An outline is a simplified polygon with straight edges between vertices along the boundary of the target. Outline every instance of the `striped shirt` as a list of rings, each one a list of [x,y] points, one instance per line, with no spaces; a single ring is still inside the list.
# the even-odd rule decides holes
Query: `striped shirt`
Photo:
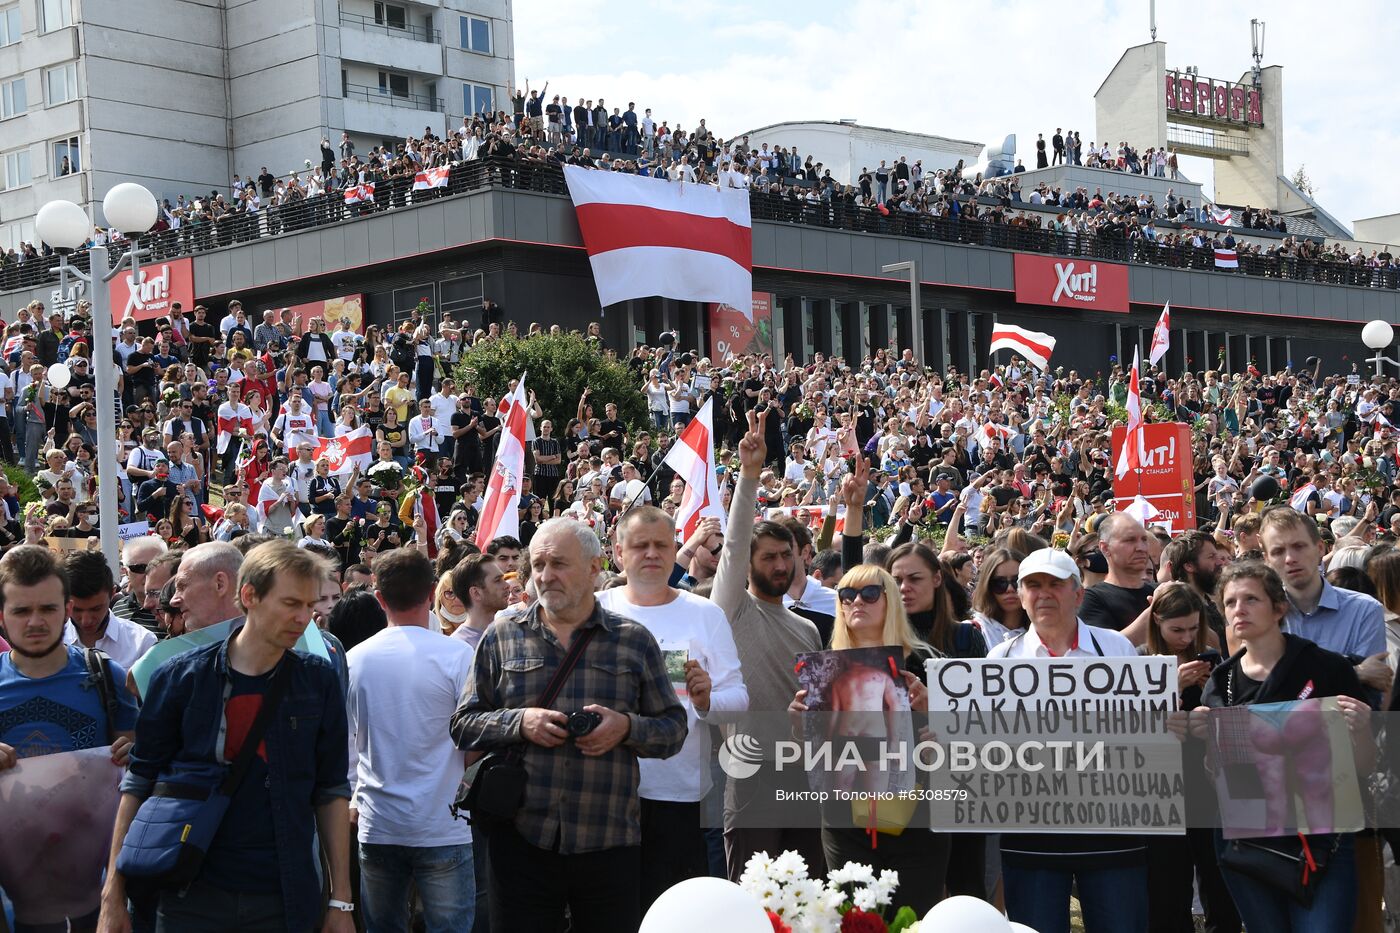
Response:
[[[470,679],[451,723],[452,735],[461,749],[490,751],[523,745],[528,784],[514,826],[530,844],[567,855],[640,844],[639,757],[666,759],[680,752],[687,733],[687,716],[669,680],[658,643],[645,627],[602,608],[594,599],[593,613],[575,633],[587,627],[599,627],[550,709],[572,714],[594,703],[628,715],[631,726],[627,736],[615,749],[599,757],[584,757],[572,739],[553,749],[529,743],[522,734],[524,709],[535,704],[568,651],[538,617],[538,605],[517,618],[494,622],[482,636]]]

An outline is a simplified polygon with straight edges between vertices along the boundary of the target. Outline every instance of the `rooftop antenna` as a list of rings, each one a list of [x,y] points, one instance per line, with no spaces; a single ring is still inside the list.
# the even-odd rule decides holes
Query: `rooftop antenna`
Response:
[[[1150,30],[1151,40],[1155,42],[1157,35],[1157,28],[1155,15],[1156,5],[1155,0],[1150,0]]]
[[[1256,88],[1261,85],[1261,65],[1263,56],[1265,40],[1265,22],[1257,19],[1251,19],[1252,55],[1254,63],[1253,70],[1253,83]]]

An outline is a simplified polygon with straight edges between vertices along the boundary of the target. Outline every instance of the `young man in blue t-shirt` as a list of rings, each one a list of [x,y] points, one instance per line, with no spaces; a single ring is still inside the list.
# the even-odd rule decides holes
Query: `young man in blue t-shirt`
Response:
[[[110,724],[101,689],[89,674],[83,647],[64,645],[64,626],[68,616],[69,579],[52,552],[40,546],[23,546],[10,551],[0,563],[0,627],[12,650],[0,656],[0,773],[15,765],[19,759],[110,745],[114,762],[124,763],[136,720],[136,702],[125,688],[126,670],[108,659],[116,704],[115,718]]]
[[[135,701],[125,687],[127,671],[108,659],[110,695],[115,702],[115,713],[109,718],[103,687],[89,674],[82,645],[64,645],[65,623],[69,614],[70,580],[52,551],[40,546],[24,545],[11,550],[0,562],[0,631],[12,648],[0,656],[0,781],[21,759],[85,749],[110,746],[113,763],[125,764],[132,741],[137,712]],[[85,917],[68,917],[70,931],[94,931],[98,917],[95,910]],[[94,892],[100,888],[101,877],[91,877]]]

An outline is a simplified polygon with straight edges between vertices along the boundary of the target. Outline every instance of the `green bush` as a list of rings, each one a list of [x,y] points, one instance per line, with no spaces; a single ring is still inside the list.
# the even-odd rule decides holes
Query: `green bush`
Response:
[[[9,482],[17,485],[19,501],[23,505],[40,499],[40,495],[30,475],[17,465],[5,464],[4,471]]]
[[[622,361],[610,361],[580,334],[539,335],[525,339],[505,337],[483,342],[465,352],[457,371],[459,386],[474,383],[482,397],[498,397],[508,389],[509,381],[527,371],[526,388],[534,392],[545,417],[554,422],[555,436],[562,437],[569,421],[576,416],[579,399],[585,387],[590,388],[595,417],[605,418],[605,404],[612,401],[618,405],[620,419],[631,428],[640,427],[646,423],[647,411],[641,385]]]

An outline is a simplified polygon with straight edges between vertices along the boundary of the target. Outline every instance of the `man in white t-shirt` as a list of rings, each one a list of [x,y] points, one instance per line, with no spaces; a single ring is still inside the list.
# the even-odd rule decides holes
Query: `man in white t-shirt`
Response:
[[[645,626],[657,640],[687,715],[688,732],[680,753],[668,759],[640,759],[642,873],[641,884],[643,914],[660,894],[682,880],[707,875],[706,849],[700,824],[701,803],[711,788],[709,763],[711,747],[709,726],[723,714],[736,714],[747,710],[749,702],[732,633],[723,611],[711,601],[667,585],[678,552],[672,517],[654,506],[639,506],[628,511],[616,526],[615,554],[628,583],[596,594],[602,607]]]
[[[318,440],[314,417],[307,407],[300,393],[292,392],[272,428],[272,435],[275,445],[289,456],[294,456],[298,446],[303,443],[317,444]]]
[[[357,815],[363,917],[369,930],[408,929],[410,890],[416,886],[428,930],[471,929],[476,909],[471,830],[467,822],[447,816],[464,769],[464,756],[449,737],[448,722],[465,687],[475,652],[469,643],[429,631],[428,616],[436,581],[431,562],[419,550],[402,548],[388,551],[374,561],[375,595],[387,615],[388,627],[350,650],[347,706],[352,747],[352,814]]]

